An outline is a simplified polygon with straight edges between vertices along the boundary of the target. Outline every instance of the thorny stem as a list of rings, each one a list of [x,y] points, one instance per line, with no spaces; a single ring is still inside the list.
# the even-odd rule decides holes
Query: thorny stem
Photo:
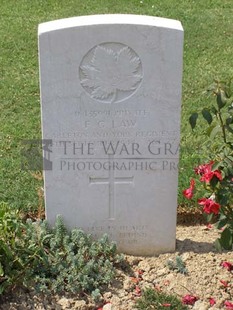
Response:
[[[224,124],[222,117],[221,111],[218,105],[218,112],[217,114],[219,118],[221,126],[222,132],[224,143],[228,144],[227,143],[226,132]],[[219,94],[221,94],[221,84],[218,83],[217,91],[215,92],[216,96]]]

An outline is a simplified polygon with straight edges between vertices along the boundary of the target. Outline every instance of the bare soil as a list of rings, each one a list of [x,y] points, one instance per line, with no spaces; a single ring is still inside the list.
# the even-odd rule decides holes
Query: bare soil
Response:
[[[198,300],[190,309],[202,310],[209,309],[215,310],[220,309],[225,309],[223,303],[227,300],[233,302],[233,273],[222,267],[221,264],[224,260],[233,263],[233,252],[227,252],[217,253],[213,245],[214,240],[218,237],[219,232],[202,224],[193,226],[186,223],[186,226],[180,225],[177,226],[177,245],[175,253],[162,254],[157,257],[142,257],[126,256],[127,263],[123,269],[121,268],[112,284],[103,295],[102,303],[96,305],[87,298],[81,300],[77,297],[70,298],[66,296],[39,296],[31,292],[17,291],[0,301],[0,309],[9,310],[15,309],[20,310],[30,309],[41,310],[46,309],[50,310],[54,309],[58,310],[65,309],[92,310],[100,309],[123,310],[130,310],[134,309],[135,300],[140,297],[140,290],[149,287],[178,295],[180,297],[189,294],[197,296]],[[188,272],[186,275],[169,269],[166,264],[169,259],[174,260],[179,254],[185,263]],[[209,301],[211,297],[216,300],[216,304],[211,308]],[[224,280],[229,284],[226,288],[219,280]]]

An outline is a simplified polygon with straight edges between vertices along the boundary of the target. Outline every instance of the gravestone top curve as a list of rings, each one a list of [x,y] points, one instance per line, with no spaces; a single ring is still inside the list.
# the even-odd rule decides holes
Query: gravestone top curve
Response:
[[[151,16],[142,15],[124,14],[102,14],[98,15],[91,15],[75,17],[68,18],[62,19],[46,22],[39,24],[38,31],[39,35],[45,32],[68,28],[76,27],[78,25],[79,27],[92,25],[105,24],[119,24],[123,25],[125,24],[140,25],[153,26],[167,28],[171,28],[182,31],[183,29],[181,22],[177,20]]]

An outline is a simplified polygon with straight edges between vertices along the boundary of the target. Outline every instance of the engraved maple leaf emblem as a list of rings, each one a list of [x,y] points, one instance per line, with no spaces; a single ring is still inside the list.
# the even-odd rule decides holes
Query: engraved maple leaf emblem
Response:
[[[82,86],[88,88],[89,92],[93,98],[99,99],[101,100],[108,99],[112,102],[114,102],[117,96],[117,91],[132,91],[136,89],[138,85],[142,78],[142,76],[139,71],[139,67],[141,63],[139,58],[131,52],[130,48],[126,46],[122,48],[118,51],[115,51],[110,48],[105,47],[101,46],[97,46],[95,49],[89,65],[84,65],[80,68],[83,74],[83,78],[81,82]]]

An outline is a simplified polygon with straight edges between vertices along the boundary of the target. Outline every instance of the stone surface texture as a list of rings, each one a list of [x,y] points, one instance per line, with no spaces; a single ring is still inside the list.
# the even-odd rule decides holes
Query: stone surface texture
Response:
[[[39,25],[39,51],[43,138],[45,143],[52,143],[44,148],[44,161],[48,169],[44,172],[45,185],[46,216],[52,225],[60,213],[68,227],[79,227],[97,238],[106,233],[117,243],[119,251],[135,255],[152,255],[175,250],[178,165],[179,150],[182,64],[183,30],[179,21],[146,16],[122,15],[99,15],[73,18],[49,22]]]

